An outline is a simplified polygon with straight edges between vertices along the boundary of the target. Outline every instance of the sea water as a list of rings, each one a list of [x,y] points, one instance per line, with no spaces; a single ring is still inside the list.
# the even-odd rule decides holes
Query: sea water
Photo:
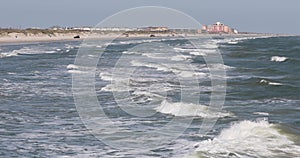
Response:
[[[229,37],[224,39],[194,38],[182,38],[120,39],[112,41],[105,41],[85,42],[73,41],[42,43],[0,45],[0,52],[0,157],[210,157],[299,157],[300,153],[300,64],[300,37],[290,37],[241,38]],[[97,97],[108,118],[117,125],[127,130],[141,133],[162,128],[175,117],[182,119],[189,118],[194,119],[187,128],[175,139],[163,143],[155,148],[114,148],[100,140],[85,125],[76,108],[72,90],[72,77],[76,74],[86,75],[92,70],[95,75],[95,89]],[[211,111],[208,106],[212,94],[211,69],[222,69],[226,71],[226,96],[224,105],[220,111]],[[85,68],[75,63],[78,51],[83,48],[87,48],[86,59],[99,58],[99,52],[104,52],[101,57],[95,69]],[[216,124],[205,134],[199,132],[203,118],[218,118]],[[221,53],[224,63],[207,63],[204,57],[216,52]],[[147,138],[141,134],[136,140],[124,139],[115,140],[122,144],[132,141],[139,145],[147,144]],[[146,117],[131,115],[121,107],[126,107],[136,110],[142,109]],[[108,129],[103,129],[113,137],[118,132]],[[154,139],[154,141],[163,140],[164,134]],[[97,118],[99,122],[105,124],[105,118]],[[198,85],[187,84],[197,79]],[[190,41],[199,42],[196,48]],[[186,90],[183,102],[182,88]],[[199,97],[199,102],[189,101]]]

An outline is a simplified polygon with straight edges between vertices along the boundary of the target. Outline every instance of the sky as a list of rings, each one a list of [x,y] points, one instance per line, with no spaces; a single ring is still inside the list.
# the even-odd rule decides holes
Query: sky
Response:
[[[300,0],[215,0],[0,0],[0,27],[3,28],[11,27],[16,28],[25,28],[34,27],[47,28],[53,26],[94,26],[106,18],[125,9],[144,6],[158,6],[171,8],[183,12],[192,17],[202,24],[211,24],[220,21],[240,31],[267,33],[275,33],[300,34]]]

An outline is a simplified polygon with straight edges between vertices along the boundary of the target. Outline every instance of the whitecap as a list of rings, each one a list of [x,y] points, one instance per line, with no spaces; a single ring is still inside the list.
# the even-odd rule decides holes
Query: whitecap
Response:
[[[17,50],[15,50],[18,54],[23,55],[27,55],[42,54],[48,54],[57,53],[57,51],[55,50],[46,50],[36,47],[38,48],[32,48],[24,47],[24,48]]]
[[[17,56],[20,54],[15,50],[11,52],[1,53],[0,54],[0,58],[4,58],[9,57]]]
[[[172,49],[176,50],[174,51],[181,52],[185,52],[191,50],[189,49],[185,49],[176,47]]]
[[[80,66],[72,64],[68,64],[70,65],[67,65],[68,72],[71,73],[75,73],[80,74],[85,73],[89,73],[93,72],[94,69],[88,67]]]
[[[141,67],[145,66],[144,67],[154,68],[160,71],[169,72],[171,71],[169,68],[161,64],[147,63],[137,61],[133,60],[134,61],[131,61],[132,66]]]
[[[222,130],[220,134],[213,139],[206,140],[201,142],[197,144],[197,152],[199,156],[210,157],[228,157],[232,156],[239,157],[286,157],[284,156],[293,157],[297,157],[300,153],[300,146],[298,146],[285,135],[279,132],[279,131],[274,124],[270,124],[266,119],[264,119],[257,121],[244,121],[238,122],[232,125],[228,128]]]
[[[116,83],[112,84],[109,84],[103,87],[103,89],[102,87],[100,91],[104,91],[119,92],[125,92],[131,90],[129,89],[130,87],[128,85],[120,83]]]
[[[132,94],[138,96],[145,96],[152,97],[148,99],[151,100],[152,100],[153,97],[161,98],[165,97],[158,94],[151,92],[139,90],[135,90]]]
[[[287,57],[273,56],[271,58],[271,61],[278,62],[283,62],[289,59]]]
[[[278,86],[283,85],[282,83],[270,82],[267,84],[272,85]]]
[[[67,64],[67,69],[78,69],[79,67],[78,66],[73,64],[69,64],[68,66]]]
[[[153,63],[142,62],[134,60],[132,61],[131,62],[132,66],[141,67],[143,66],[144,67],[154,68],[159,71],[168,72],[172,72],[179,76],[184,78],[197,77],[203,77],[208,76],[202,72],[197,72],[194,70],[198,69],[192,65],[188,63],[167,63],[169,64]]]
[[[257,115],[269,116],[269,113],[265,112],[255,112],[252,114]]]
[[[215,112],[210,110],[209,106],[197,104],[189,103],[178,102],[176,103],[172,103],[165,100],[163,101],[162,101],[161,105],[155,108],[155,110],[161,113],[174,115],[175,116],[188,116],[207,117],[211,118],[216,117],[223,117],[230,116],[233,114],[222,112]]]
[[[171,60],[176,61],[184,61],[189,59],[190,58],[192,57],[185,55],[175,55],[177,56],[173,56],[172,55]]]
[[[70,73],[83,74],[88,72],[76,70],[68,70],[69,74]]]
[[[194,51],[189,53],[192,55],[199,56],[205,56],[207,55],[203,52],[200,52]]]
[[[218,47],[219,46],[215,43],[206,43],[199,46],[209,49],[217,49]]]
[[[284,84],[276,82],[271,82],[267,80],[263,79],[259,81],[259,83],[264,84],[272,85],[279,86]]]
[[[233,45],[238,44],[238,41],[229,41],[228,44],[232,44]]]
[[[217,51],[216,49],[202,48],[184,48],[174,47],[176,48],[172,48],[177,52],[189,52],[187,53],[196,52],[211,53],[213,53]]]
[[[65,48],[68,49],[74,49],[75,47],[76,46],[72,46],[68,44],[65,44]]]
[[[173,70],[173,72],[174,72],[181,77],[185,78],[198,77],[206,77],[209,75],[207,74],[202,72],[188,71],[179,71]]]
[[[121,53],[126,54],[140,54],[138,52],[130,51],[124,51]]]
[[[101,72],[99,75],[100,78],[105,81],[112,81],[112,75],[107,73]]]

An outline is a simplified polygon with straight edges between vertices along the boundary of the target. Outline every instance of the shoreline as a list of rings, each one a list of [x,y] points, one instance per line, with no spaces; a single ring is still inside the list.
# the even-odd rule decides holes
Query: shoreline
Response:
[[[8,35],[0,36],[0,45],[16,44],[20,44],[49,42],[72,41],[95,40],[101,40],[119,38],[129,39],[140,38],[151,38],[174,37],[208,37],[215,38],[236,37],[260,37],[264,36],[279,37],[298,36],[298,35],[276,34],[272,34],[252,33],[230,34],[200,34],[202,33],[194,34],[185,34],[163,33],[158,33],[154,32],[150,34],[148,33],[130,34],[126,36],[126,35],[119,33],[115,33],[105,34],[95,33],[79,32],[77,33],[57,33],[52,35],[39,33],[39,34],[30,35],[26,35],[21,33],[11,33]],[[73,38],[76,36],[80,36],[80,38]],[[149,36],[153,35],[156,37],[151,37]]]

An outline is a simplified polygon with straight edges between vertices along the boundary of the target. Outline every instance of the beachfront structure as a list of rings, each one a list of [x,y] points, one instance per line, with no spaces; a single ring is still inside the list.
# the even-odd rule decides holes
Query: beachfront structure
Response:
[[[127,32],[128,31],[142,31],[155,32],[166,31],[170,30],[166,27],[150,27],[136,28],[120,27],[75,27],[71,28],[68,29],[75,30],[94,31],[109,31],[114,32],[123,31]]]
[[[178,28],[180,29],[176,28],[178,29],[174,28],[176,29],[171,29],[169,30],[175,33],[184,34],[194,34],[201,33],[201,30],[197,29],[188,29]]]
[[[119,27],[66,27],[52,26],[54,27],[50,27],[49,29],[56,30],[73,30],[88,31],[133,31],[137,29],[135,28]]]
[[[93,31],[131,31],[135,30],[133,28],[129,28],[115,27],[100,27],[102,28],[98,27],[75,27],[77,28],[73,28],[71,29],[78,30]]]
[[[150,26],[152,27],[148,27],[140,28],[139,31],[143,31],[156,32],[160,32],[169,31],[169,28],[167,27],[156,27]]]
[[[238,32],[237,30],[233,29],[226,25],[220,22],[218,22],[212,25],[203,25],[202,28],[202,32],[213,33],[233,33],[237,34]]]
[[[136,28],[132,28],[122,27],[100,27],[102,28],[98,27],[94,27],[96,28],[91,28],[91,31],[132,31],[136,30]]]

